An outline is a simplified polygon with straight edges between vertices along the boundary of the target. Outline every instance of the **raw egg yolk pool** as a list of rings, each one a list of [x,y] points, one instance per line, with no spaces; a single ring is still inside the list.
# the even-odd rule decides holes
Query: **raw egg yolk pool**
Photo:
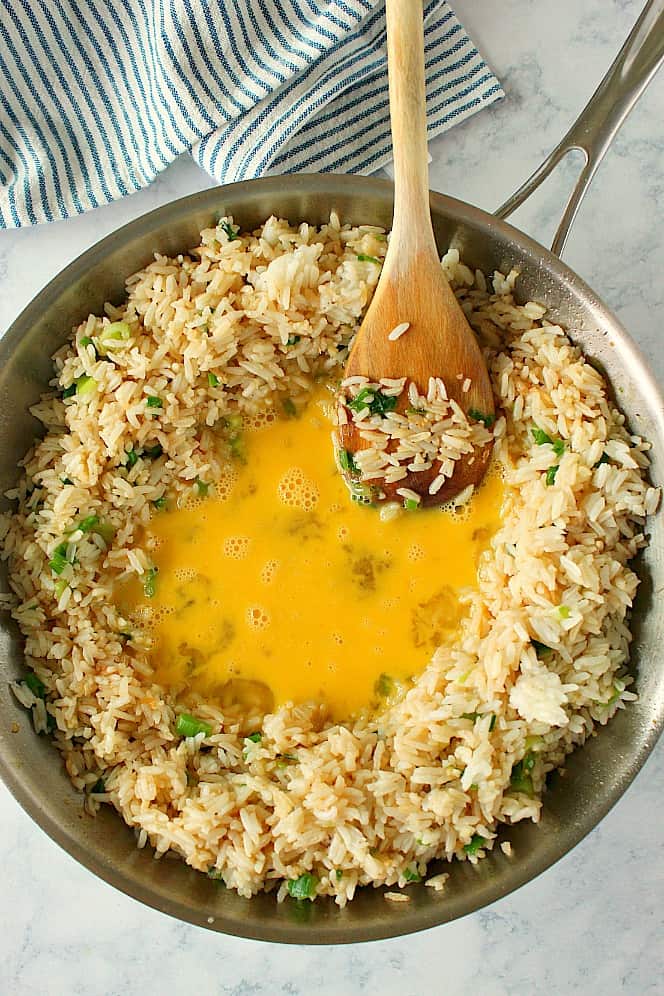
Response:
[[[334,463],[330,434],[331,393],[320,387],[298,417],[279,418],[243,427],[243,462],[235,460],[226,478],[193,506],[155,512],[142,540],[157,570],[147,598],[140,580],[125,586],[118,600],[123,612],[151,633],[155,680],[176,692],[195,691],[220,704],[241,701],[243,690],[259,697],[266,712],[288,701],[316,700],[326,704],[333,718],[342,720],[376,705],[396,687],[421,672],[437,646],[455,637],[463,611],[458,599],[460,589],[477,585],[478,558],[499,526],[503,491],[499,473],[492,471],[462,512],[417,509],[383,522],[377,509],[354,503]]]

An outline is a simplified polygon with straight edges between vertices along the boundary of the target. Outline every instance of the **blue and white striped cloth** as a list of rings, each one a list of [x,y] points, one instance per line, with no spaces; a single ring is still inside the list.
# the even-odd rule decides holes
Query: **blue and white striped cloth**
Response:
[[[0,0],[0,227],[16,227],[64,218],[104,204],[144,187],[178,155],[189,149],[199,164],[221,183],[275,172],[374,172],[391,159],[383,2],[377,0]],[[425,0],[429,131],[430,138],[503,95],[500,86],[445,0]]]

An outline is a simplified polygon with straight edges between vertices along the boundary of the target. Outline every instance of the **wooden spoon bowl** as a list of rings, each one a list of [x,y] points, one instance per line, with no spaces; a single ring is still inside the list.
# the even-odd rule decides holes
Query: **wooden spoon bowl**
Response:
[[[363,376],[376,383],[385,378],[407,378],[406,388],[399,400],[396,411],[407,413],[408,383],[413,382],[422,396],[427,394],[430,377],[442,378],[449,398],[457,402],[465,413],[476,411],[493,420],[494,398],[483,353],[443,272],[433,232],[429,204],[424,67],[423,9],[421,0],[386,0],[390,102],[395,168],[395,202],[392,232],[379,283],[350,353],[346,368],[346,377]],[[397,488],[408,488],[420,495],[422,506],[446,503],[470,485],[477,485],[483,477],[492,453],[489,445],[457,461],[452,475],[435,495],[429,495],[429,486],[440,470],[439,462],[423,472],[411,472],[394,486],[377,481],[387,500],[394,500]],[[352,454],[368,446],[351,420],[340,428],[340,445]],[[389,333],[406,322],[409,327],[399,338],[389,339]]]

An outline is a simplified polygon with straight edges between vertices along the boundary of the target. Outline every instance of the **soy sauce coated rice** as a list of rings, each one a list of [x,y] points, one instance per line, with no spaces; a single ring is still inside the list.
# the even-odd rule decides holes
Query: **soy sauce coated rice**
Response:
[[[152,564],[135,539],[163,494],[184,502],[218,479],[225,459],[218,443],[231,416],[305,398],[314,377],[340,377],[348,349],[379,276],[378,267],[360,257],[383,258],[387,244],[379,228],[341,226],[335,215],[321,230],[271,219],[254,235],[239,235],[230,219],[203,233],[200,248],[176,259],[161,257],[128,281],[126,305],[89,318],[55,357],[54,390],[33,408],[47,432],[25,458],[14,513],[3,520],[4,556],[11,563],[12,611],[26,639],[26,664],[43,684],[18,682],[14,691],[41,731],[50,727],[69,774],[91,811],[109,802],[158,857],[170,850],[245,896],[273,888],[281,900],[307,876],[307,895],[331,895],[343,906],[363,884],[405,887],[424,878],[433,858],[477,861],[493,847],[498,824],[539,818],[545,775],[634,696],[625,669],[630,638],[628,614],[638,583],[628,563],[644,542],[645,517],[656,510],[659,495],[645,480],[647,444],[627,432],[602,379],[537,303],[514,304],[515,275],[474,273],[450,250],[442,263],[486,351],[501,424],[495,431],[496,458],[502,466],[507,497],[504,522],[480,564],[479,590],[466,594],[468,615],[456,645],[440,649],[413,687],[379,716],[330,727],[318,704],[288,706],[263,719],[192,698],[180,704],[152,681],[145,640],[119,617],[110,595],[116,582],[133,572],[147,578]],[[182,738],[175,729],[181,711],[203,724],[197,736]],[[108,325],[123,322],[119,338],[108,339]],[[105,531],[79,528],[91,516]],[[542,431],[552,442],[535,442],[533,428]],[[443,888],[445,876],[433,875],[431,888]]]

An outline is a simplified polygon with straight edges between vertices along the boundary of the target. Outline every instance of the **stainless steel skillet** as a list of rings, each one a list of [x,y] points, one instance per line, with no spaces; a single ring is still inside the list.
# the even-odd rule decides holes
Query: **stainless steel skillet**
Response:
[[[664,638],[664,612],[655,594],[664,590],[664,523],[659,515],[651,524],[651,542],[638,567],[642,582],[633,617],[635,637],[631,659],[640,699],[568,760],[565,778],[554,779],[547,793],[541,825],[519,824],[502,832],[513,844],[514,857],[508,860],[497,847],[479,866],[453,865],[447,891],[439,895],[421,886],[410,889],[411,903],[394,906],[384,901],[380,890],[364,890],[344,912],[329,902],[276,904],[268,895],[245,901],[175,861],[155,862],[147,851],[136,851],[133,835],[109,809],[89,820],[48,741],[33,734],[27,718],[8,691],[8,682],[21,673],[21,648],[16,629],[4,619],[0,638],[0,773],[25,810],[76,859],[113,885],[145,903],[184,920],[224,932],[267,940],[303,943],[343,943],[403,934],[445,922],[493,902],[543,871],[590,831],[624,792],[650,752],[664,724],[664,672],[658,657]],[[196,242],[197,234],[219,212],[231,212],[243,227],[253,228],[274,212],[295,221],[323,222],[333,208],[348,221],[389,225],[392,209],[391,186],[381,181],[344,176],[273,177],[214,189],[182,199],[133,222],[88,251],[47,286],[25,310],[0,342],[0,492],[15,482],[17,465],[39,427],[27,410],[45,389],[51,372],[49,357],[82,317],[123,296],[123,279],[148,261],[154,251],[176,253]],[[559,253],[588,182],[618,127],[664,57],[664,3],[650,2],[612,69],[575,127],[531,181],[494,216],[453,199],[434,194],[430,201],[440,250],[452,243],[470,265],[487,271],[519,269],[518,297],[540,299],[606,373],[633,429],[653,442],[652,479],[664,483],[664,403],[643,359],[623,328],[594,293],[553,254],[502,220],[532,191],[569,148],[582,148],[588,160],[557,235],[553,250]]]

